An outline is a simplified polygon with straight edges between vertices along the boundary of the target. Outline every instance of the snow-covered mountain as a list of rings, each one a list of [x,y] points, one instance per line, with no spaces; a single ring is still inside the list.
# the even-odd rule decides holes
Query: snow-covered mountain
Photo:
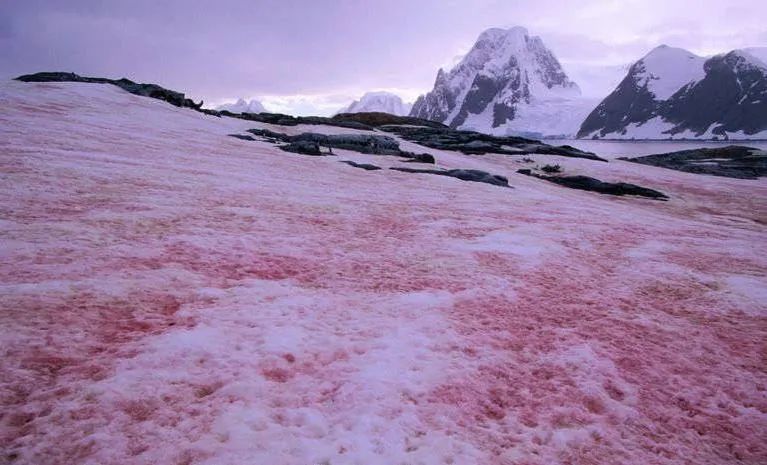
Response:
[[[239,98],[236,103],[224,104],[217,107],[216,109],[220,111],[224,110],[229,111],[233,113],[259,113],[266,112],[266,110],[261,103],[257,100],[253,99],[248,102],[242,98]]]
[[[382,112],[400,116],[405,116],[409,114],[413,104],[404,103],[400,97],[390,92],[378,91],[380,92],[367,92],[358,100],[353,101],[350,105],[338,111],[340,113]]]
[[[443,122],[455,128],[468,129],[495,134],[517,134],[560,135],[575,134],[584,118],[597,102],[581,98],[580,88],[569,79],[556,58],[539,37],[529,35],[525,28],[515,27],[507,30],[495,28],[483,32],[467,55],[450,72],[439,69],[433,90],[416,101],[411,112],[412,116]]]
[[[767,63],[753,55],[765,49],[738,50],[708,58],[699,57],[685,50],[662,45],[654,49],[630,68],[627,75],[614,91],[599,104],[583,123],[577,136],[582,138],[651,139],[684,138],[767,138]]]

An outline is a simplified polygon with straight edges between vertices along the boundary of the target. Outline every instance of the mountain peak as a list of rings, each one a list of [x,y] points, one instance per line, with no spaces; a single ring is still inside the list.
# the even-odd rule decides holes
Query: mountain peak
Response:
[[[541,122],[537,112],[534,125],[547,124],[547,128],[532,128],[522,121],[520,110],[522,106],[537,105],[555,100],[560,101],[580,97],[580,88],[569,79],[556,58],[539,37],[531,36],[526,28],[517,26],[508,29],[490,28],[481,33],[471,49],[456,66],[449,71],[438,71],[433,91],[418,99],[413,108],[412,116],[443,122],[453,127],[463,127],[485,132],[504,134],[511,132],[536,132],[530,129],[543,129],[549,134],[559,135],[576,131],[579,121],[563,133],[560,126]],[[517,128],[518,123],[526,127]]]
[[[673,47],[665,44],[663,44],[654,48],[643,57],[643,60],[648,58],[663,57],[675,58],[682,57],[693,57],[702,58],[698,56],[685,49],[677,47]]]
[[[767,65],[747,50],[735,50],[705,59],[681,48],[662,46],[654,49],[631,67],[627,76],[619,85],[584,121],[579,132],[578,137],[643,138],[704,138],[736,136],[746,138],[760,138],[767,134],[767,101],[763,97],[767,92]]]
[[[338,113],[352,113],[375,112],[382,112],[400,116],[406,116],[410,111],[410,105],[403,102],[401,98],[395,94],[385,91],[368,91],[358,100],[353,101],[349,106],[341,109]]]
[[[485,41],[496,41],[512,39],[523,39],[529,36],[529,33],[527,29],[521,26],[515,26],[508,29],[498,28],[491,28],[482,32],[476,42]]]
[[[217,110],[222,110],[229,111],[233,113],[259,113],[267,111],[263,106],[260,101],[253,99],[248,102],[244,98],[240,97],[235,103],[230,103],[221,105],[217,107]]]
[[[658,100],[665,100],[669,98],[684,85],[700,80],[705,76],[704,67],[705,59],[684,49],[662,45],[653,49],[632,67],[632,71],[636,83],[641,87],[646,87],[654,96]]]
[[[730,63],[730,65],[739,69],[746,69],[754,67],[761,68],[767,68],[767,64],[758,54],[758,50],[756,50],[757,54],[747,49],[736,49],[724,54],[718,56]]]

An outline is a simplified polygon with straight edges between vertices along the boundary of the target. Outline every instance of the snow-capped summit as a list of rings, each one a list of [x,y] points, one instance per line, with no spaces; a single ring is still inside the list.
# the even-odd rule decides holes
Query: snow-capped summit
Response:
[[[736,50],[705,59],[680,48],[660,46],[632,65],[627,75],[614,91],[601,102],[582,124],[578,137],[656,139],[679,138],[767,138],[767,64],[758,57],[760,49]]]
[[[257,100],[253,99],[248,102],[243,99],[244,98],[239,98],[236,103],[224,104],[217,107],[217,110],[221,111],[225,110],[234,113],[261,113],[266,111],[262,104]]]
[[[377,92],[367,92],[358,100],[353,101],[350,105],[338,111],[340,113],[382,112],[400,116],[404,116],[408,115],[412,106],[411,104],[404,103],[400,97],[390,92],[379,91]]]
[[[634,65],[634,79],[638,86],[647,88],[654,96],[656,100],[666,100],[685,85],[698,81],[704,77],[704,67],[705,59],[686,50],[665,45],[659,45]]]
[[[448,71],[439,69],[432,92],[418,98],[410,115],[446,123],[452,127],[469,129],[496,134],[533,133],[544,135],[574,134],[583,118],[596,102],[582,102],[579,87],[569,79],[556,58],[539,37],[531,36],[523,26],[508,29],[492,28],[481,33],[473,47],[455,67]]]

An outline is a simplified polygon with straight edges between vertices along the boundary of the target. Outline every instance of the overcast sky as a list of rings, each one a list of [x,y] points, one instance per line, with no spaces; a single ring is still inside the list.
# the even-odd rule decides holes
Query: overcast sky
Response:
[[[270,110],[306,114],[329,114],[367,90],[391,90],[410,101],[432,87],[438,67],[449,66],[469,49],[481,31],[491,27],[527,26],[531,34],[541,36],[586,95],[604,97],[629,64],[663,42],[706,56],[748,46],[767,46],[767,0],[601,0],[534,0],[530,1],[496,0],[261,0],[214,1],[168,0],[92,1],[81,0],[0,0],[0,79],[43,70],[73,71],[79,74],[154,82],[213,104],[241,97],[261,99]]]

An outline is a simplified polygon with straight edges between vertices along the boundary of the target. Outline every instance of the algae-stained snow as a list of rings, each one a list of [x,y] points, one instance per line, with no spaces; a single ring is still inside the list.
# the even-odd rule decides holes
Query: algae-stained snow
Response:
[[[767,462],[767,304],[767,233],[767,182],[701,176],[618,161],[604,162],[537,156],[537,163],[559,162],[566,171],[656,188],[671,196],[669,203],[571,190],[517,174],[519,156],[471,156],[401,145],[435,154],[439,167],[480,169],[507,176],[514,189],[386,170],[367,172],[338,162],[339,158],[387,166],[404,165],[399,159],[338,151],[337,157],[306,157],[283,152],[269,144],[226,137],[259,123],[203,115],[99,84],[29,84],[14,82],[0,84],[0,209],[2,216],[0,371],[2,461],[14,464],[646,464],[755,464]],[[349,130],[319,126],[275,129],[284,132]]]

